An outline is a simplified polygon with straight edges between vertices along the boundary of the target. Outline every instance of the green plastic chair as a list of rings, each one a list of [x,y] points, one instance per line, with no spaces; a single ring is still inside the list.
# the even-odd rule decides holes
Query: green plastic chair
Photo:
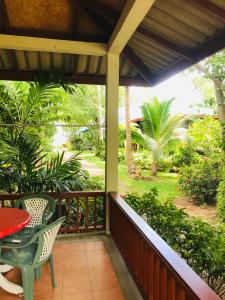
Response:
[[[41,265],[47,261],[50,263],[52,284],[55,289],[56,283],[54,274],[53,257],[51,253],[54,242],[57,234],[62,224],[65,220],[65,217],[63,217],[46,226],[34,235],[30,241],[19,244],[10,243],[0,246],[0,263],[10,265],[16,267],[20,269],[22,273],[22,278],[24,293],[24,300],[34,300],[34,277],[39,280],[40,276],[40,269]]]
[[[15,206],[17,208],[21,208],[29,213],[31,217],[31,220],[27,226],[20,231],[12,235],[8,236],[5,240],[7,242],[21,243],[22,240],[31,238],[34,233],[41,229],[43,225],[46,225],[54,213],[56,205],[56,200],[51,197],[47,195],[39,194],[31,194],[33,195],[28,195],[17,200]]]

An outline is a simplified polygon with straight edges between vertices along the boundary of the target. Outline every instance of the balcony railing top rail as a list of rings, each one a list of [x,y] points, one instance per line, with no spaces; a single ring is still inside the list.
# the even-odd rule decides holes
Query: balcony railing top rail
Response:
[[[160,299],[185,300],[217,300],[221,299],[216,294],[186,263],[135,211],[116,193],[110,193],[110,227],[111,233],[127,264],[129,269],[142,293],[145,299],[157,300]]]
[[[62,216],[66,216],[66,221],[63,225],[60,230],[61,233],[72,233],[85,232],[98,231],[105,230],[105,202],[106,196],[105,192],[101,191],[74,191],[70,192],[55,193],[53,192],[47,193],[42,193],[50,196],[56,200],[56,209],[52,219],[56,219]],[[0,207],[13,207],[16,200],[28,194],[33,194],[31,193],[25,193],[21,194],[0,194]]]

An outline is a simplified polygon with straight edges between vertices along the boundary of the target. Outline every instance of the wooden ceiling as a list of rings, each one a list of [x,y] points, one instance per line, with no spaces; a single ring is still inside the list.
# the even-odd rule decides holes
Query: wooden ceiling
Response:
[[[206,57],[225,47],[225,0],[156,0],[144,19],[125,47],[120,58],[120,85],[154,85]],[[64,40],[96,42],[101,43],[107,43],[126,3],[124,0],[0,0],[0,34],[39,37]],[[3,49],[0,37],[0,79],[23,80],[33,80],[39,71],[51,72],[56,69],[60,69],[73,81],[77,83],[105,84],[106,60],[104,56],[77,55],[60,53]]]

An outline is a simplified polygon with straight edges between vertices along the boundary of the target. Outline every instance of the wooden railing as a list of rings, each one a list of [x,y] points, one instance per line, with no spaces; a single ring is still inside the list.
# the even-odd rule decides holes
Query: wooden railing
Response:
[[[216,300],[220,299],[198,275],[187,265],[185,261],[176,254],[170,247],[118,194],[111,193],[109,198],[110,204],[110,229],[112,236],[116,243],[126,263],[144,298],[150,300],[210,300]]]
[[[56,209],[52,219],[56,219],[62,216],[66,216],[66,221],[63,225],[60,230],[61,233],[72,233],[85,232],[105,230],[105,192],[93,191],[90,192],[83,191],[79,192],[64,192],[59,194],[57,193],[45,193],[52,197],[56,200]],[[26,194],[0,194],[0,207],[13,207],[16,200],[24,196]]]

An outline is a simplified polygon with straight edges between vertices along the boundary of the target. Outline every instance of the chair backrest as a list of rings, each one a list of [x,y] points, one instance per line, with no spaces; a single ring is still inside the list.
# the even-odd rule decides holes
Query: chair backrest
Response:
[[[66,219],[65,217],[61,217],[49,225],[47,225],[41,230],[39,232],[35,234],[35,241],[38,241],[38,245],[36,253],[34,260],[34,264],[40,264],[50,257],[50,253],[51,255],[52,248],[58,232],[62,224],[65,220]]]
[[[29,213],[31,217],[31,221],[27,227],[34,227],[38,225],[44,224],[48,223],[47,222],[54,212],[56,204],[56,200],[51,197],[46,195],[38,194],[31,194],[33,195],[28,195],[24,197],[17,200],[16,203],[16,207],[20,207],[20,206]]]

